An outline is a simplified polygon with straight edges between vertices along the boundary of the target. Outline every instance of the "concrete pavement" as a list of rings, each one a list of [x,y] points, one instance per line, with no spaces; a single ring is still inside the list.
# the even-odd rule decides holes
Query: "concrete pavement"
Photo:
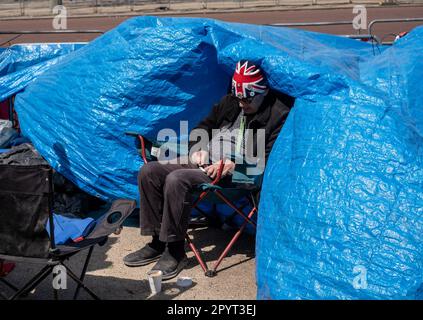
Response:
[[[155,297],[151,294],[146,274],[154,264],[142,267],[132,268],[126,267],[121,259],[130,252],[138,249],[148,241],[148,237],[140,237],[138,228],[126,226],[119,236],[112,235],[105,246],[95,248],[86,277],[86,285],[96,293],[101,299],[114,300],[199,299],[246,300],[256,299],[254,240],[254,236],[242,235],[229,254],[229,256],[222,262],[220,271],[216,277],[212,278],[205,277],[201,268],[193,256],[192,252],[188,249],[189,266],[181,272],[180,276],[187,276],[192,278],[193,282],[192,286],[185,288],[177,287],[176,278],[163,283],[163,291]],[[204,256],[210,267],[232,236],[233,232],[220,230],[211,228],[203,229],[190,230],[190,235],[198,246],[203,248]],[[41,265],[31,264],[18,264],[16,268],[7,278],[11,283],[22,285],[41,269]],[[25,299],[30,300],[46,300],[53,299],[52,277],[48,277],[38,288]],[[87,252],[83,252],[70,259],[69,265],[76,274],[80,273]],[[75,286],[72,280],[68,277],[67,284],[69,289],[60,291],[59,295],[61,299],[72,299]],[[81,289],[80,299],[92,299]],[[4,286],[0,284],[0,290],[4,292]]]

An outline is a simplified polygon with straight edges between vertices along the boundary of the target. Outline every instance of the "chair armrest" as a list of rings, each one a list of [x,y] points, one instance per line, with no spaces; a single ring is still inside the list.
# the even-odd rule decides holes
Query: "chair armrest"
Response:
[[[128,131],[129,132],[125,132],[125,135],[134,137],[136,139],[135,142],[135,146],[142,158],[145,164],[146,162],[158,160],[157,159],[152,153],[152,150],[154,146],[153,142],[152,142],[146,138],[141,134],[136,132]]]
[[[151,161],[157,161],[159,156],[160,150],[165,143],[150,140],[141,134],[133,131],[128,131],[124,134],[136,138],[136,147],[139,151],[139,152],[145,163]],[[173,152],[179,157],[181,155],[178,151],[179,146],[176,144],[173,145],[167,142],[167,148]]]
[[[126,134],[125,135],[136,137],[137,137],[142,134],[132,131],[128,131],[124,133]]]

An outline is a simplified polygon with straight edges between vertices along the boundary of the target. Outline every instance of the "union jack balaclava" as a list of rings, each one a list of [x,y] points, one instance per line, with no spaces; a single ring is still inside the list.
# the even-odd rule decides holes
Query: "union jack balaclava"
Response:
[[[253,98],[255,95],[263,93],[267,90],[268,86],[264,76],[261,70],[255,65],[251,62],[247,60],[242,60],[237,63],[235,71],[232,80],[232,95],[240,99],[246,99]]]

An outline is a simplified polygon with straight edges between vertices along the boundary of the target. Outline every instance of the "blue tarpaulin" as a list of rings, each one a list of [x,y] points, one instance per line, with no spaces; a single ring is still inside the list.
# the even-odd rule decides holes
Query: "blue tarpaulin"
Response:
[[[7,48],[3,48],[0,52],[0,101],[2,101],[23,89],[27,85],[51,66],[59,62],[61,58],[60,57],[76,50],[83,46],[83,43],[49,43],[47,44],[30,44],[14,45]]]
[[[418,28],[388,48],[376,48],[370,44],[341,37],[284,28],[228,23],[205,19],[138,17],[129,20],[83,47],[62,57],[35,78],[31,69],[20,71],[33,79],[15,99],[22,129],[53,167],[84,190],[107,200],[123,197],[138,199],[136,183],[137,172],[142,163],[125,131],[137,131],[153,139],[161,128],[169,128],[179,132],[180,120],[187,121],[191,129],[227,91],[236,61],[243,59],[260,61],[272,88],[295,97],[296,101],[269,159],[260,200],[257,239],[257,279],[259,299],[348,299],[421,298],[423,289],[422,242],[423,181],[422,148],[423,121],[421,80],[423,69],[423,28]],[[3,75],[0,79],[0,96],[4,97],[8,88]]]

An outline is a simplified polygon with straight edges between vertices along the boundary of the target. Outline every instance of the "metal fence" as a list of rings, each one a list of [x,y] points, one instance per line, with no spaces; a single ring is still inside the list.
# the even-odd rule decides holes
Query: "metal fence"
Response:
[[[400,18],[396,19],[375,19],[369,22],[366,29],[369,32],[366,34],[360,34],[360,30],[361,29],[357,30],[357,34],[342,35],[354,39],[359,39],[368,41],[372,41],[379,45],[384,44],[392,44],[393,41],[384,41],[373,32],[373,29],[376,24],[384,24],[407,23],[413,23],[411,22],[423,23],[423,18]],[[281,27],[307,27],[330,26],[351,25],[354,23],[351,21],[330,21],[325,22],[310,22],[288,23],[279,23],[269,24],[270,26]],[[392,33],[384,35],[394,37],[398,34]]]
[[[360,34],[360,31],[356,34],[345,34],[341,36],[364,41],[368,41],[374,44],[381,45],[389,45],[393,43],[393,39],[390,41],[383,41],[380,37],[373,33],[373,28],[375,24],[398,23],[423,22],[423,18],[399,18],[397,19],[375,19],[370,22],[367,27],[368,33],[366,34]],[[6,44],[10,45],[13,40],[23,35],[34,34],[40,35],[47,34],[102,34],[105,32],[101,30],[96,30],[91,30],[41,30],[23,31],[25,30],[17,31],[8,31],[0,30],[0,35],[17,35],[10,40],[0,43],[0,47]],[[326,22],[315,22],[293,23],[281,23],[267,24],[268,26],[281,27],[306,27],[329,26],[335,26],[352,24],[352,21],[330,21]],[[397,33],[390,33],[389,36],[397,36]]]
[[[52,15],[52,8],[56,5],[64,5],[70,14],[115,13],[121,13],[135,11],[145,12],[173,10],[191,10],[222,9],[259,8],[282,6],[307,6],[351,4],[373,4],[377,5],[381,3],[414,4],[423,4],[423,0],[411,0],[407,1],[403,0],[190,0],[90,0],[0,0],[0,17],[31,15],[29,16]]]

